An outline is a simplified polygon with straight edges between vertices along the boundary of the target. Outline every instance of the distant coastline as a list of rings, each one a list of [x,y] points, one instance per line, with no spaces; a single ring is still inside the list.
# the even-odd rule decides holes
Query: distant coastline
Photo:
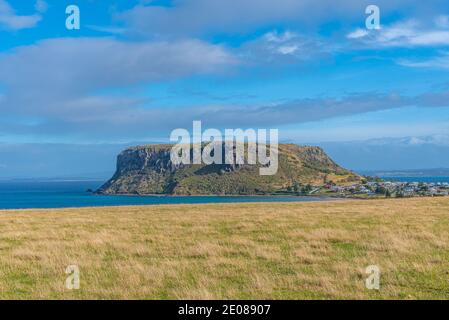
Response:
[[[341,199],[347,199],[351,197],[324,196],[320,195],[299,196],[295,195],[248,195],[224,196],[213,195],[195,196],[165,195],[161,194],[155,195],[118,195],[100,196],[87,192],[88,189],[95,190],[104,183],[104,180],[92,179],[77,180],[61,179],[16,179],[0,180],[0,210],[22,209],[73,208],[126,206],[145,205],[180,204],[223,203],[237,203],[276,202],[299,202],[322,201],[335,201]],[[449,183],[449,177],[402,177],[382,177],[386,180],[391,181]]]
[[[19,181],[11,182],[0,181],[0,210],[75,208],[96,207],[134,206],[147,205],[182,204],[233,203],[280,202],[301,202],[333,200],[329,197],[280,195],[276,196],[185,196],[149,195],[144,196],[134,195],[114,195],[102,196],[87,192],[88,189],[95,190],[105,181],[26,181]]]
[[[386,181],[399,182],[414,182],[421,183],[419,182],[428,183],[448,183],[449,181],[449,176],[380,176],[380,178]]]
[[[358,173],[366,176],[381,177],[386,179],[390,178],[407,177],[440,177],[445,178],[449,177],[449,168],[434,168],[432,169],[423,169],[401,170],[371,170],[373,171],[365,170],[359,170]]]

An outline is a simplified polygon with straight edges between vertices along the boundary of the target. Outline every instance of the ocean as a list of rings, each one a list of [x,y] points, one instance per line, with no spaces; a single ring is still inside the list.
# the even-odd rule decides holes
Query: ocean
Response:
[[[406,182],[417,182],[434,183],[438,183],[438,182],[442,183],[446,182],[449,183],[449,177],[443,177],[431,176],[427,177],[423,176],[424,177],[414,176],[400,176],[396,177],[392,176],[393,177],[380,177],[383,179],[387,181]]]
[[[4,182],[0,181],[0,209],[62,208],[79,207],[142,205],[175,204],[229,203],[256,202],[280,202],[315,201],[323,200],[326,198],[314,197],[274,196],[195,196],[191,197],[187,196],[133,196],[117,195],[109,196],[97,195],[87,192],[88,189],[95,190],[99,188],[105,181],[24,181]]]
[[[303,196],[299,197],[291,196],[180,196],[135,196],[115,195],[109,196],[97,195],[87,192],[88,189],[94,190],[98,189],[105,181],[0,181],[0,209],[16,209],[49,208],[89,207],[108,206],[144,205],[175,204],[230,203],[259,202],[295,202],[318,201],[329,200],[329,198],[321,197],[311,197]],[[384,177],[385,180],[394,181],[417,182],[449,182],[449,177]]]

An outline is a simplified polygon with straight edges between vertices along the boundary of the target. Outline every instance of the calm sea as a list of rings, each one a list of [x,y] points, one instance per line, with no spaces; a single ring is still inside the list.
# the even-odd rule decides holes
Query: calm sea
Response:
[[[380,177],[383,179],[388,181],[407,182],[421,182],[432,183],[445,182],[449,183],[449,177],[434,177],[436,176],[428,177],[413,177],[402,176],[398,177]]]
[[[193,197],[183,196],[106,196],[94,195],[88,192],[88,189],[95,190],[102,185],[103,181],[62,181],[4,182],[0,182],[0,209],[55,208],[82,207],[111,206],[137,205],[178,204],[221,203],[262,202],[282,202],[305,201],[319,201],[326,198],[312,197],[272,196],[219,196],[197,196]]]
[[[105,196],[95,195],[87,192],[88,189],[95,190],[101,186],[104,181],[24,181],[4,182],[0,181],[0,209],[56,208],[110,206],[139,205],[176,204],[224,203],[261,202],[286,202],[309,201],[318,201],[327,200],[330,198],[318,197],[268,196],[197,196],[193,197],[183,196]],[[424,182],[449,182],[449,177],[385,177],[384,179],[389,181]]]

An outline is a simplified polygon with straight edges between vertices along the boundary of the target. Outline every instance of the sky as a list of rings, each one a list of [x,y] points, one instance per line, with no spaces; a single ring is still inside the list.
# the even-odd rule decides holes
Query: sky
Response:
[[[449,167],[449,1],[387,0],[343,0],[338,2],[327,0],[140,0],[80,0],[76,1],[44,0],[0,0],[0,177],[25,177],[75,175],[113,171],[116,153],[128,145],[153,142],[167,142],[171,131],[177,128],[191,129],[193,120],[201,120],[204,128],[279,128],[280,141],[323,146],[341,164],[355,170],[428,168],[438,166]],[[80,30],[68,30],[66,8],[70,5],[78,6],[80,13]],[[373,29],[366,28],[367,6],[375,4],[380,9],[380,27]],[[386,157],[373,157],[373,150]],[[403,151],[393,156],[399,144]]]

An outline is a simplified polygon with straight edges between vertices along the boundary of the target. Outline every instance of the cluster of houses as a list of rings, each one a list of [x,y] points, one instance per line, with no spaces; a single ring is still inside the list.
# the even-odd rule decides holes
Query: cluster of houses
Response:
[[[430,183],[426,182],[402,182],[380,181],[371,181],[366,183],[347,186],[326,185],[324,188],[330,191],[338,194],[342,196],[372,196],[401,197],[435,196],[449,196],[449,183],[445,182]]]

